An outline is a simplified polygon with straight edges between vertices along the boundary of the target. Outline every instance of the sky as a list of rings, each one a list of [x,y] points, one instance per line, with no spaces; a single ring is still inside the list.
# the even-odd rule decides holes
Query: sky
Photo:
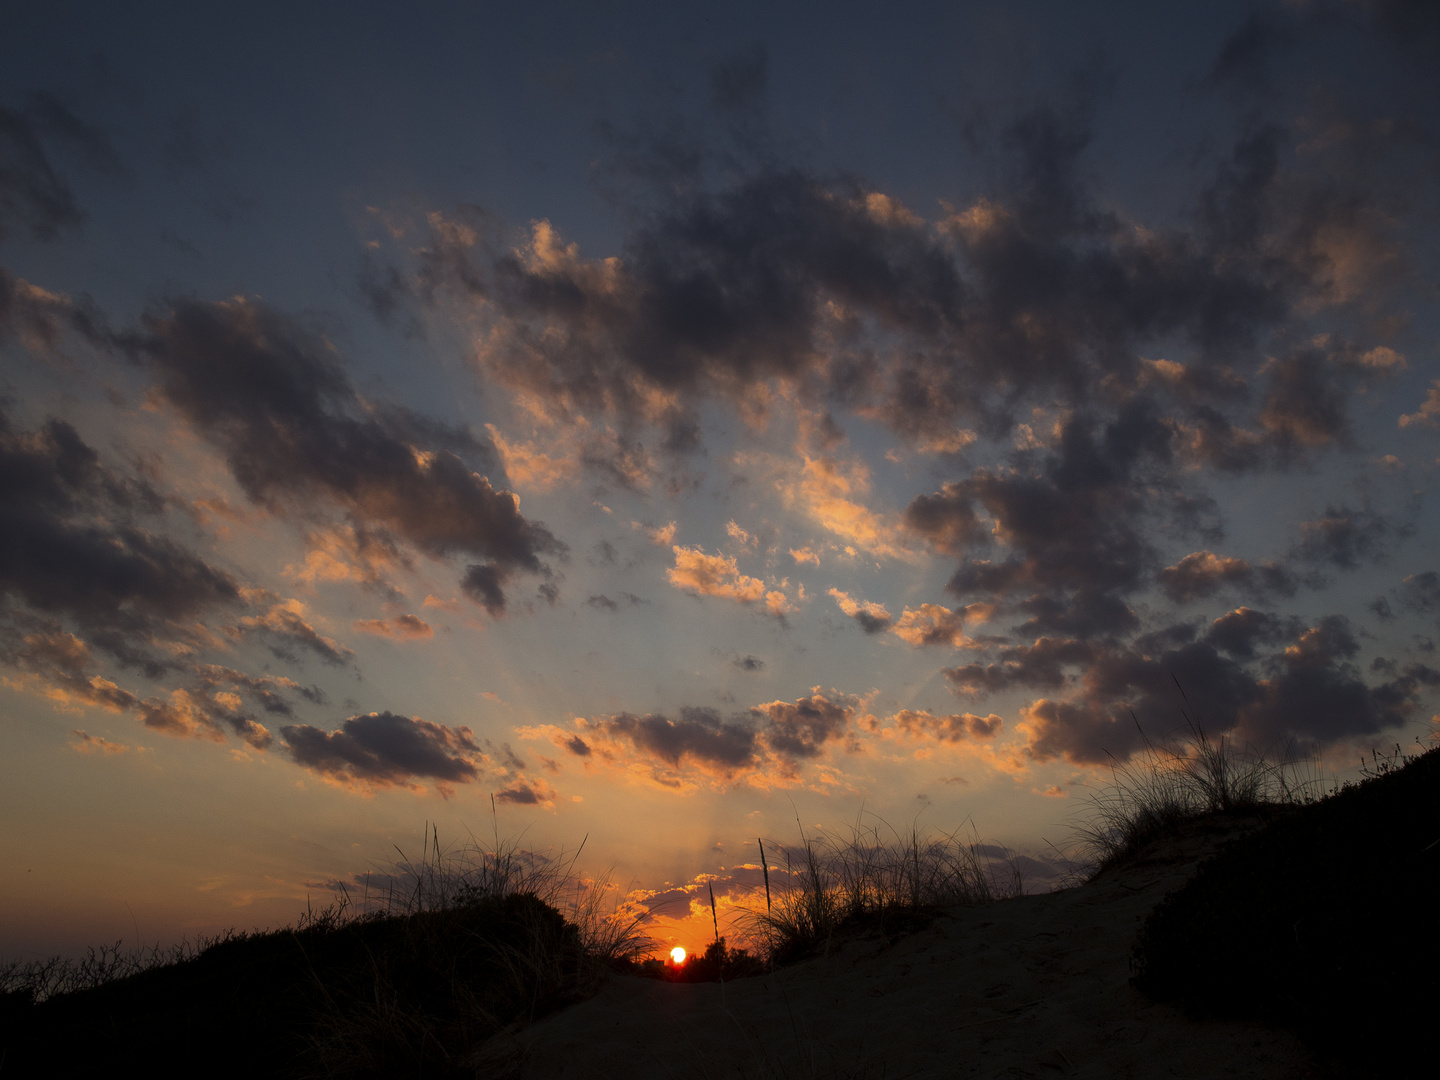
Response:
[[[1187,713],[1212,734],[1343,778],[1377,747],[1428,741],[1440,716],[1440,507],[1440,245],[1440,10],[1397,0],[1263,0],[1257,3],[726,4],[148,4],[48,3],[5,12],[0,64],[0,958],[279,924],[415,860],[428,828],[446,846],[500,836],[557,861],[569,857],[657,916],[657,937],[703,948],[708,884],[731,915],[759,876],[759,838],[779,846],[821,829],[957,832],[1019,853],[1033,889],[1053,880],[1093,793],[1137,753],[1185,735]]]

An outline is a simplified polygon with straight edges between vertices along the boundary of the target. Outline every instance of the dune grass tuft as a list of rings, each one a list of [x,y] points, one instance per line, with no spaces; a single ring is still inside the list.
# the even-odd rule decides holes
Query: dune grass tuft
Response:
[[[1149,842],[1169,832],[1182,823],[1208,814],[1251,814],[1277,807],[1303,805],[1318,800],[1325,786],[1313,762],[1285,753],[1274,755],[1236,744],[1224,733],[1213,740],[1195,717],[1182,710],[1189,737],[1175,745],[1161,745],[1144,736],[1144,749],[1122,763],[1112,763],[1110,785],[1092,797],[1090,809],[1074,830],[1093,874],[1127,859]]]
[[[857,822],[846,834],[819,832],[807,836],[802,827],[799,845],[769,845],[779,858],[761,851],[766,882],[766,909],[753,911],[747,927],[758,949],[773,964],[782,964],[829,948],[841,932],[864,927],[890,933],[913,929],[943,907],[985,903],[1022,894],[1023,883],[1017,863],[1002,849],[958,834],[923,835],[916,826],[901,834],[878,819],[873,825]],[[776,871],[778,887],[771,889],[770,871]]]

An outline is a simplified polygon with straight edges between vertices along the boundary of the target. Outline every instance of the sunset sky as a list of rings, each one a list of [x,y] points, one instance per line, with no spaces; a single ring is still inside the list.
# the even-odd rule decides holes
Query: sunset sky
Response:
[[[1440,464],[1440,8],[1395,0],[1154,3],[682,4],[30,4],[0,21],[0,958],[278,923],[418,851],[428,821],[445,842],[500,833],[553,856],[587,842],[581,863],[677,919],[708,874],[728,906],[759,873],[755,841],[862,822],[970,832],[1022,852],[1037,886],[1112,764],[1185,731],[1180,690],[1209,730],[1349,776],[1370,749],[1429,740],[1440,704],[1437,468]]]

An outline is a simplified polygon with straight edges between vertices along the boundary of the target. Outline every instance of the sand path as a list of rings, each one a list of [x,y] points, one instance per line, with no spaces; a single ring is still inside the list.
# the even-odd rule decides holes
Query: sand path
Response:
[[[887,943],[877,935],[857,937],[831,953],[763,977],[718,984],[674,984],[629,977],[612,978],[597,996],[490,1045],[490,1061],[528,1080],[634,1080],[856,1077],[1198,1077],[1296,1078],[1318,1075],[1309,1056],[1293,1034],[1254,1024],[1190,1020],[1174,1007],[1152,1003],[1128,984],[1130,954],[1139,923],[1165,894],[1183,884],[1198,862],[1226,838],[1214,830],[1195,827],[1148,852],[1144,858],[1078,888],[948,912],[925,929]]]

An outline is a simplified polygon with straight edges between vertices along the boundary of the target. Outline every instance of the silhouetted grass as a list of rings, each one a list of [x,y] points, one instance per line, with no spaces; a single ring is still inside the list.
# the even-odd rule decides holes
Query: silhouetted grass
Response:
[[[362,1077],[475,1075],[474,1055],[486,1039],[592,992],[608,965],[638,956],[651,946],[633,923],[604,918],[601,886],[574,878],[574,858],[552,862],[507,843],[443,852],[432,829],[418,864],[403,860],[384,892],[353,904],[348,896],[280,931],[231,934],[176,951],[124,955],[117,945],[74,963],[52,961],[0,967],[0,1076],[81,1074],[133,1060],[163,1074],[197,1071],[212,1076],[335,1076]]]
[[[1366,779],[1283,814],[1260,829],[1238,839],[1201,867],[1188,886],[1164,900],[1143,927],[1135,950],[1136,985],[1155,997],[1175,1000],[1202,1014],[1261,1019],[1296,1027],[1315,1048],[1360,1077],[1414,1075],[1407,1065],[1433,1019],[1433,983],[1440,952],[1428,922],[1440,884],[1440,747],[1406,760],[1397,749],[1394,759],[1368,767]]]
[[[1001,850],[955,833],[924,836],[915,827],[902,835],[881,822],[869,827],[857,823],[847,835],[803,834],[798,846],[778,846],[779,860],[766,856],[766,907],[753,913],[748,926],[758,947],[772,964],[783,964],[829,948],[838,935],[863,926],[888,934],[907,931],[928,923],[937,911],[948,906],[981,904],[1022,894],[1023,884],[1017,864]],[[771,890],[768,871],[784,867],[783,879]]]
[[[1253,814],[1277,807],[1303,805],[1317,800],[1322,792],[1322,783],[1312,763],[1284,755],[1277,757],[1234,744],[1225,733],[1212,740],[1197,720],[1182,710],[1190,736],[1178,746],[1157,745],[1146,738],[1143,750],[1123,763],[1113,763],[1111,784],[1093,797],[1088,816],[1075,827],[1093,874],[1127,859],[1142,847],[1187,821],[1211,814]]]

